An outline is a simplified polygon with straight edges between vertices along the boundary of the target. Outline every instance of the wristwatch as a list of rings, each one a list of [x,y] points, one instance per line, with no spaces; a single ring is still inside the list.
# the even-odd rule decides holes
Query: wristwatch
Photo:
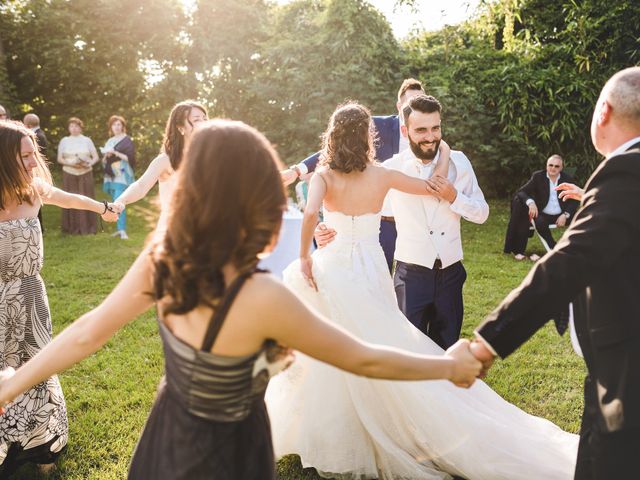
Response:
[[[570,217],[572,215],[568,212],[563,212],[563,215],[566,217],[567,221]]]

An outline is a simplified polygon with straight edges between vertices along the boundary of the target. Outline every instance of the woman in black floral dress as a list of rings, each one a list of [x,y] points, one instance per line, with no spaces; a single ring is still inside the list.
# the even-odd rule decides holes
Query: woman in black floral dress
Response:
[[[51,341],[52,329],[46,291],[40,273],[43,262],[42,238],[37,213],[42,203],[51,203],[62,206],[93,211],[102,214],[106,209],[104,204],[83,196],[68,194],[51,186],[49,173],[39,153],[32,133],[17,123],[0,122],[0,368],[18,368],[32,357]],[[67,443],[68,426],[64,397],[57,376],[52,376],[19,395],[0,418],[0,477],[4,478],[21,463],[32,461],[42,465],[44,471],[51,465]],[[109,211],[108,221],[118,218]]]

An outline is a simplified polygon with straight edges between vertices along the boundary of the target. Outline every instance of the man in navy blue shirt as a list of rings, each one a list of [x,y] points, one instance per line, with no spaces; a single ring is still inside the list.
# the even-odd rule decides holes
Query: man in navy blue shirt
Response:
[[[387,116],[372,116],[377,133],[376,160],[380,162],[384,162],[396,154],[409,147],[409,141],[400,134],[400,118],[398,114]],[[397,234],[394,218],[387,201],[383,207],[380,231],[380,240],[390,271],[392,268]],[[291,184],[301,176],[309,172],[313,172],[318,164],[320,152],[316,152],[301,162],[281,172],[283,181],[285,185]],[[411,98],[417,95],[425,93],[420,81],[410,78],[404,80],[398,91],[396,108],[401,112],[402,106]],[[321,232],[316,231],[316,239],[321,247],[332,239],[336,232],[331,229],[327,229]]]

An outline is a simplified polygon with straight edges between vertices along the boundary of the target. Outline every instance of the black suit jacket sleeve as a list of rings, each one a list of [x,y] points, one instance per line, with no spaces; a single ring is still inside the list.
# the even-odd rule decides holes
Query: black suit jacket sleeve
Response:
[[[544,175],[544,171],[536,171],[531,177],[526,184],[521,187],[516,194],[525,204],[529,198],[533,200],[538,204],[540,200],[538,193],[537,193],[540,189],[540,185],[542,178],[546,179],[546,175]],[[545,203],[546,206],[546,200]]]
[[[42,129],[38,129],[35,133],[39,149],[41,153],[46,154],[46,151],[48,146],[48,142],[45,134],[43,130]]]
[[[640,233],[640,217],[636,209],[640,195],[640,159],[625,155],[604,161],[589,181],[583,203],[573,222],[554,250],[535,266],[520,285],[489,315],[476,332],[488,342],[501,357],[506,357],[525,341],[596,279],[611,275],[610,269],[637,240]]]
[[[306,166],[308,170],[308,172],[314,172],[316,168],[319,161],[320,152],[316,152],[308,157],[302,161]]]

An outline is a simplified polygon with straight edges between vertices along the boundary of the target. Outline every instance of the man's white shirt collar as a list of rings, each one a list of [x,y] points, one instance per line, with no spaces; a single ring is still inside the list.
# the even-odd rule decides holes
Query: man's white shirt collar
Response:
[[[638,136],[628,141],[621,145],[610,154],[606,157],[609,158],[618,155],[624,152],[630,148],[630,147],[639,142],[640,142],[640,136]]]

